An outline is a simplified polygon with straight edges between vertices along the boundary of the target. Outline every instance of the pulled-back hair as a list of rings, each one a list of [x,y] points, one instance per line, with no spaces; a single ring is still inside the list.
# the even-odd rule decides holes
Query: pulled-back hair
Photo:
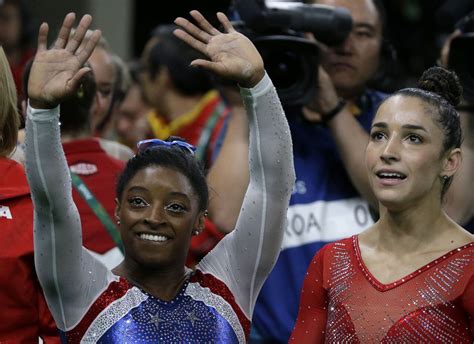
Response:
[[[14,149],[17,143],[18,131],[20,123],[20,119],[17,107],[17,97],[15,84],[13,78],[8,61],[5,55],[3,48],[0,45],[0,156],[8,156]]]
[[[419,80],[416,88],[408,88],[402,89],[396,92],[391,96],[400,95],[415,97],[421,100],[428,105],[428,109],[434,116],[442,130],[444,135],[443,140],[443,149],[441,155],[452,149],[456,148],[460,148],[462,141],[462,133],[459,115],[454,107],[459,104],[462,94],[462,87],[457,76],[454,72],[441,67],[431,67],[423,73]],[[450,177],[443,183],[442,195],[444,195],[452,181],[452,177]]]
[[[142,169],[152,166],[159,166],[169,168],[181,173],[187,178],[196,193],[198,197],[198,203],[199,211],[203,211],[207,208],[208,200],[208,187],[203,168],[194,156],[187,150],[178,146],[154,146],[137,153],[134,157],[129,160],[124,170],[118,179],[116,190],[117,198],[121,201],[127,183]],[[179,140],[184,141],[182,138],[170,137],[167,141]]]
[[[440,125],[444,133],[443,147],[444,149],[443,153],[451,149],[460,147],[462,142],[462,135],[459,115],[454,107],[460,103],[462,92],[462,87],[457,76],[454,72],[441,67],[431,67],[423,73],[419,80],[416,88],[407,88],[397,91],[394,95],[399,94],[418,98],[429,104],[433,113],[437,116],[436,120]]]

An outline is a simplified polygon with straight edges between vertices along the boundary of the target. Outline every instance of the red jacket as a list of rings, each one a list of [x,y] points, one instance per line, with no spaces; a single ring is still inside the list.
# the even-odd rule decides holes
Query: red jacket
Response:
[[[38,343],[38,337],[42,337],[46,343],[60,343],[58,331],[48,309],[40,286],[35,273],[33,249],[33,209],[28,186],[23,168],[17,163],[12,160],[0,157],[0,343]]]
[[[115,222],[115,188],[118,176],[124,168],[125,163],[110,156],[102,149],[98,140],[94,138],[89,138],[62,143],[68,165],[72,171],[79,176],[87,187],[97,200],[107,212],[110,218]],[[90,250],[96,253],[101,254],[108,252],[116,246],[106,229],[87,203],[75,189],[73,189],[73,199],[78,209],[80,215],[83,234],[83,245]]]

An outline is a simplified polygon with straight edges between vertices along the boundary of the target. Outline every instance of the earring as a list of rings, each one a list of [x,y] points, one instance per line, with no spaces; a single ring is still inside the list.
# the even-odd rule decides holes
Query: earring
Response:
[[[198,230],[194,230],[193,233],[193,234],[197,236],[198,234],[199,236],[199,231]]]
[[[116,225],[120,225],[121,222],[120,219],[117,219],[116,223],[118,224]]]
[[[445,175],[443,175],[442,178],[445,183],[449,178],[449,176]]]
[[[204,216],[207,217],[208,217],[208,210],[205,210],[204,212]]]

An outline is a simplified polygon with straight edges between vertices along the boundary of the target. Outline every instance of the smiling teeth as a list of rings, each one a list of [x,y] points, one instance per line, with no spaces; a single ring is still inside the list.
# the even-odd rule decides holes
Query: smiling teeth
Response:
[[[168,240],[168,238],[164,236],[158,235],[144,234],[140,234],[139,236],[141,239],[153,241],[158,242],[163,242],[167,240]]]
[[[402,179],[406,177],[405,176],[401,174],[397,173],[379,173],[379,176],[383,178],[398,178]]]

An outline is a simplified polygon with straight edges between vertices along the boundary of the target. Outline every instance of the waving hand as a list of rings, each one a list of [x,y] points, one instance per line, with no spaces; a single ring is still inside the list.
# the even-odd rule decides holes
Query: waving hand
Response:
[[[197,11],[191,11],[190,14],[196,22],[198,27],[183,17],[178,17],[174,22],[183,29],[176,29],[175,35],[208,57],[211,61],[200,59],[194,60],[191,65],[205,68],[223,77],[232,79],[238,82],[242,87],[253,87],[262,79],[265,73],[262,59],[259,53],[251,41],[245,36],[235,30],[226,16],[220,12],[216,14],[226,33],[221,32],[214,27]]]
[[[75,91],[78,86],[80,79],[91,69],[83,66],[93,51],[102,34],[96,29],[84,45],[80,45],[85,39],[86,32],[92,21],[92,17],[88,15],[83,16],[74,34],[70,38],[70,33],[75,20],[75,13],[69,13],[65,17],[57,38],[52,48],[47,49],[48,24],[44,23],[40,26],[38,37],[38,48],[33,63],[28,83],[28,94],[30,101],[30,105],[35,108],[52,108],[56,106]]]

